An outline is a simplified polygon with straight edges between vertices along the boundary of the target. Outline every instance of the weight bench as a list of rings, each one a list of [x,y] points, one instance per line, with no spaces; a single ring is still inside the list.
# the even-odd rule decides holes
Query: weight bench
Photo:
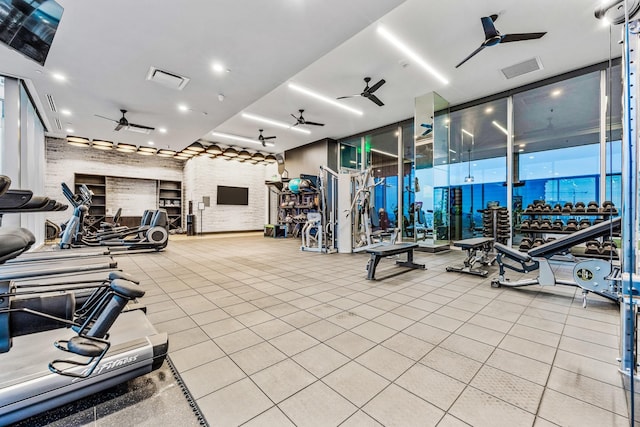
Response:
[[[532,249],[525,253],[499,243],[494,243],[494,248],[497,252],[496,260],[499,266],[499,277],[493,280],[490,286],[495,287],[507,286],[514,287],[537,285],[546,286],[564,285],[580,287],[583,291],[583,307],[586,307],[586,296],[588,292],[592,292],[614,301],[619,301],[618,284],[613,276],[614,270],[610,262],[598,259],[582,260],[576,260],[573,270],[572,280],[560,280],[556,278],[549,261],[553,256],[568,253],[571,247],[600,237],[609,236],[612,230],[619,231],[621,224],[621,218],[617,217],[581,230],[559,239],[554,240]],[[505,278],[505,268],[522,273],[528,273],[539,269],[539,275],[534,279],[524,279],[512,282]],[[507,264],[504,260],[509,260],[517,264]]]
[[[375,280],[375,270],[381,259],[387,257],[407,253],[407,261],[396,260],[396,265],[413,269],[426,269],[425,264],[418,264],[413,262],[413,250],[419,246],[415,243],[397,243],[399,244],[385,245],[367,249],[366,252],[370,254],[370,258],[366,267],[368,272],[367,277],[368,280]]]
[[[446,267],[446,271],[451,272],[457,272],[471,274],[486,277],[489,271],[478,268],[473,268],[476,263],[487,266],[493,264],[495,260],[491,253],[493,248],[494,240],[493,238],[480,237],[462,240],[454,242],[454,246],[459,247],[467,252],[467,256],[463,263],[463,267],[451,266]]]

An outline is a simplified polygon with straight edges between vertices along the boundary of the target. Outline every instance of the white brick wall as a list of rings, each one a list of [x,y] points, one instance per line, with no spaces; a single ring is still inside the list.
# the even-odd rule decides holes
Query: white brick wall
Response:
[[[108,216],[114,215],[118,208],[122,208],[121,216],[126,217],[141,217],[144,210],[149,209],[155,209],[157,206],[157,181],[144,179],[134,178],[106,177],[106,212]]]
[[[183,181],[184,213],[186,213],[189,200],[194,201],[194,211],[196,215],[197,231],[200,232],[200,215],[197,203],[204,196],[211,197],[211,206],[203,211],[202,232],[261,230],[266,222],[266,193],[265,181],[277,176],[277,167],[275,163],[266,165],[260,164],[254,165],[220,159],[198,157],[185,162],[153,156],[145,156],[70,146],[62,139],[46,138],[46,175],[45,192],[47,196],[66,202],[61,192],[60,183],[65,182],[72,187],[75,173],[102,175],[112,177],[137,178],[142,180],[129,179],[107,180],[107,207],[113,214],[118,207],[122,207],[124,216],[139,216],[151,201],[156,201],[156,190],[148,180]],[[217,185],[249,187],[249,206],[216,206]],[[65,221],[70,217],[72,210],[47,213],[47,218],[57,223]]]
[[[45,192],[47,196],[66,203],[60,187],[61,183],[65,182],[73,189],[75,173],[102,175],[117,177],[138,178],[148,180],[166,180],[183,181],[183,166],[184,162],[160,157],[121,153],[114,150],[104,151],[88,148],[75,147],[67,144],[65,140],[53,138],[46,138],[46,169]],[[140,188],[128,196],[121,194],[116,196],[115,202],[111,197],[107,186],[107,207],[114,210],[121,207],[133,216],[139,216],[144,209],[157,207],[155,189],[143,184],[144,188]],[[72,210],[68,209],[62,212],[49,212],[46,217],[56,223],[64,222],[71,216]],[[150,193],[143,196],[141,191]],[[152,200],[154,205],[147,206]]]
[[[275,164],[264,165],[260,164],[255,165],[215,158],[197,157],[187,161],[184,170],[185,182],[185,204],[192,200],[196,219],[196,231],[201,232],[201,217],[197,207],[203,196],[209,196],[211,200],[211,206],[202,212],[202,232],[209,232],[259,230],[263,229],[266,219],[266,195],[265,180],[270,179],[277,171]],[[249,204],[246,206],[216,205],[217,185],[243,187],[249,187]]]

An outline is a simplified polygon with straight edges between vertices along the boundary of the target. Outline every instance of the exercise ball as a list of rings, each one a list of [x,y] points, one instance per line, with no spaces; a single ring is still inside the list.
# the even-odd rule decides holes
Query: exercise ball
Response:
[[[306,180],[298,178],[294,178],[289,181],[288,186],[290,191],[296,194],[300,192],[300,191],[304,189],[308,189],[310,186],[310,184],[308,180]]]

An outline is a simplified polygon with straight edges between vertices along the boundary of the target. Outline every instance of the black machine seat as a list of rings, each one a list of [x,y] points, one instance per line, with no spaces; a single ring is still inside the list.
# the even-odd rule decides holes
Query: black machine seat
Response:
[[[4,263],[5,261],[16,257],[31,247],[35,242],[35,237],[29,230],[21,228],[0,228],[0,263]]]
[[[607,236],[611,233],[611,230],[616,231],[620,230],[622,218],[617,217],[586,228],[561,238],[549,242],[532,249],[527,252],[530,257],[543,257],[548,258],[556,254],[567,251],[572,247],[577,245],[600,237]]]
[[[11,179],[8,176],[0,175],[0,196],[2,196],[9,188],[11,183]]]
[[[0,198],[0,209],[14,209],[22,206],[29,202],[33,196],[32,191],[28,190],[7,190]]]

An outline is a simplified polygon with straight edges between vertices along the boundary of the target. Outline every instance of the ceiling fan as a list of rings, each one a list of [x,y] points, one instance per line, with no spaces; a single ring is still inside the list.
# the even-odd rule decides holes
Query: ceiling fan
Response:
[[[361,96],[370,100],[379,106],[383,106],[384,104],[378,97],[373,94],[376,91],[386,82],[383,78],[375,84],[369,88],[369,83],[372,79],[369,77],[365,77],[364,80],[366,84],[365,88],[363,90],[360,94],[356,94],[347,96],[338,97],[337,99],[342,99]]]
[[[126,119],[125,115],[127,112],[127,110],[121,109],[122,117],[118,120],[113,119],[103,116],[95,114],[95,116],[111,121],[117,124],[114,130],[119,131],[123,129],[135,132],[148,134],[155,129],[155,128],[138,124],[131,123]]]
[[[507,34],[503,35],[495,28],[494,23],[498,18],[498,14],[494,14],[487,17],[482,17],[481,20],[485,36],[485,39],[480,46],[462,61],[454,67],[458,68],[486,47],[494,46],[501,43],[538,39],[544,36],[547,32],[522,33]]]
[[[299,117],[294,116],[296,115],[291,114],[291,116],[295,118],[298,121],[292,126],[303,125],[325,126],[323,125],[325,124],[315,122],[307,121],[303,116],[304,109],[299,109],[300,115]]]
[[[261,143],[263,147],[266,147],[266,141],[271,139],[275,139],[277,137],[275,136],[269,136],[267,137],[263,136],[263,129],[259,129],[259,134],[258,139]]]

